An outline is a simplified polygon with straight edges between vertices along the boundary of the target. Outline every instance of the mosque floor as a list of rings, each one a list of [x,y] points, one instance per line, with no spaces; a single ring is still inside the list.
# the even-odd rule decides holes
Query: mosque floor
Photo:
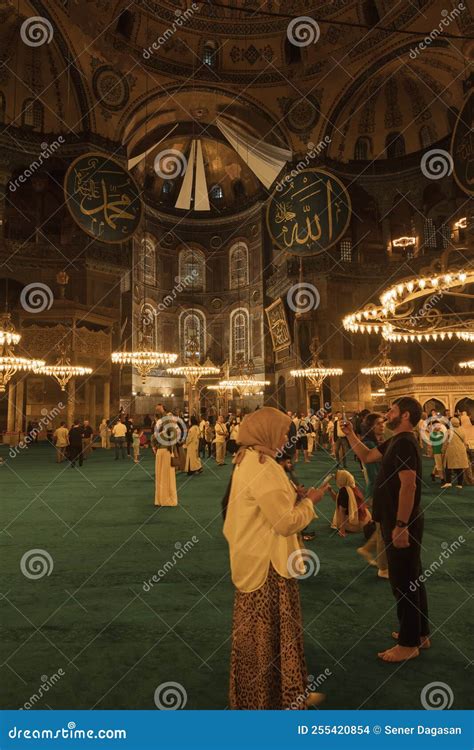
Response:
[[[230,457],[223,469],[210,462],[201,476],[178,475],[179,507],[154,508],[153,457],[147,450],[137,466],[131,460],[113,461],[113,452],[97,449],[81,470],[55,464],[53,448],[39,444],[9,459],[7,447],[0,445],[1,529],[3,582],[2,591],[2,707],[15,709],[28,704],[37,709],[153,709],[156,687],[168,682],[179,683],[187,696],[186,709],[226,709],[233,595],[227,555],[219,506],[230,474]],[[441,681],[453,694],[452,709],[468,708],[468,670],[471,660],[467,543],[461,542],[450,555],[447,550],[458,537],[468,541],[473,512],[474,487],[441,491],[429,478],[431,461],[426,460],[423,499],[426,517],[423,564],[427,570],[443,551],[447,552],[427,581],[434,647],[407,664],[387,665],[376,658],[377,652],[392,645],[390,635],[397,621],[388,581],[377,579],[376,570],[355,553],[362,537],[338,538],[328,525],[334,506],[330,496],[318,506],[319,520],[314,523],[316,538],[307,545],[320,559],[319,573],[300,582],[308,672],[320,678],[320,689],[327,694],[325,709],[421,709],[420,693],[427,684]],[[319,452],[308,465],[297,464],[297,474],[305,484],[317,484],[333,465],[331,458]],[[45,558],[49,573],[40,577],[41,565],[35,567],[32,549]],[[357,464],[350,459],[348,468],[363,482]]]

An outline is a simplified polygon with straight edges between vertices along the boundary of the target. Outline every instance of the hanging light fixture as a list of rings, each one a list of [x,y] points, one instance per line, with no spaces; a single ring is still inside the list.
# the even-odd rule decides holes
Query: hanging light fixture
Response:
[[[204,377],[220,374],[220,368],[215,365],[208,357],[203,365],[199,361],[199,344],[194,334],[185,346],[187,356],[184,363],[175,367],[167,368],[167,373],[184,378],[189,387],[189,396],[188,400],[190,405],[196,406],[196,390],[198,382]]]
[[[466,369],[474,369],[474,360],[467,360],[469,361],[460,362],[459,365],[461,368]]]
[[[379,363],[375,366],[361,369],[362,374],[379,377],[386,389],[391,381],[396,375],[404,374],[408,374],[412,371],[410,367],[404,366],[393,365],[389,357],[390,345],[383,341],[380,345],[379,349],[380,357]]]
[[[13,349],[21,340],[21,335],[16,330],[11,321],[10,313],[6,312],[0,316],[0,392],[5,392],[7,385],[13,376],[19,371],[28,372],[36,372],[37,369],[45,365],[44,360],[36,359],[32,359],[16,355]]]
[[[291,376],[297,378],[303,378],[307,380],[313,388],[319,393],[323,383],[326,378],[332,376],[339,376],[343,374],[343,369],[335,367],[325,367],[320,359],[320,355],[322,348],[317,338],[314,338],[310,348],[313,356],[311,365],[307,368],[295,369],[290,372]]]
[[[73,377],[79,377],[92,374],[92,368],[78,365],[72,365],[69,358],[66,355],[65,350],[61,350],[60,356],[57,362],[52,365],[44,365],[34,372],[38,374],[54,377],[58,383],[62,391],[65,391],[68,383]]]

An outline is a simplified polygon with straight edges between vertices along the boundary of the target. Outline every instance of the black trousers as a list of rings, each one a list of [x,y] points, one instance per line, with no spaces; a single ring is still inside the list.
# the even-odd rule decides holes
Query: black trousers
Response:
[[[402,646],[412,647],[419,646],[421,637],[429,636],[428,607],[426,589],[420,577],[423,573],[421,559],[421,544],[423,532],[423,519],[419,518],[409,527],[410,543],[409,548],[396,549],[392,542],[391,535],[392,529],[382,525],[382,532],[386,548],[390,582],[397,605],[397,614],[399,622],[399,634],[398,643]]]
[[[445,476],[447,484],[452,482],[452,471],[455,476],[455,483],[459,486],[463,486],[464,476],[464,469],[451,469],[447,467],[445,469]]]
[[[79,463],[79,467],[83,465],[83,453],[82,446],[69,446],[68,453],[70,462],[72,466],[74,466],[77,459]]]

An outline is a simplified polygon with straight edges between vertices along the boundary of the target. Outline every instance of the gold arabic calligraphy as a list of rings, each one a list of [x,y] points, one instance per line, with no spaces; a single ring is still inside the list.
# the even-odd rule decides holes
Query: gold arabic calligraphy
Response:
[[[94,227],[100,217],[98,232],[99,236],[106,225],[113,230],[117,230],[117,221],[122,220],[135,220],[135,214],[131,213],[129,209],[133,201],[131,196],[124,192],[120,192],[120,188],[128,187],[125,185],[108,185],[104,176],[100,176],[96,179],[92,179],[86,171],[76,170],[75,190],[81,197],[79,206],[81,215],[92,218],[92,227]],[[122,232],[128,232],[125,227]],[[92,202],[92,207],[87,207]]]
[[[339,215],[341,211],[341,201],[334,200],[332,183],[329,179],[325,185],[325,205],[319,211],[315,210],[311,218],[310,214],[313,210],[309,199],[322,191],[313,189],[318,185],[322,185],[321,181],[313,182],[309,182],[305,187],[290,194],[290,200],[278,203],[275,212],[275,224],[282,224],[281,233],[285,246],[289,248],[295,245],[308,245],[320,240],[323,234],[324,218],[327,218],[327,228],[328,240],[332,242],[334,230],[334,223],[338,223]],[[305,215],[302,228],[300,224],[300,220],[293,207],[298,202],[303,204],[302,210]],[[294,189],[295,184],[291,183],[290,190]],[[324,212],[323,222],[320,217]]]

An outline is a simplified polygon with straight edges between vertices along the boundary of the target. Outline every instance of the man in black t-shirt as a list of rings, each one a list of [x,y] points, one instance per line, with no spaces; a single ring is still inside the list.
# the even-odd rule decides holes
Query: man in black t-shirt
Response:
[[[410,397],[402,397],[395,400],[386,417],[388,428],[393,431],[393,436],[375,448],[370,449],[358,440],[350,423],[343,428],[355,453],[363,463],[381,462],[380,471],[375,481],[373,500],[373,518],[380,523],[387,554],[390,581],[397,604],[397,614],[399,621],[399,632],[392,635],[398,641],[397,645],[378,654],[381,659],[388,662],[401,662],[417,657],[421,648],[430,648],[427,602],[425,587],[421,580],[421,545],[423,530],[423,515],[420,507],[421,495],[422,465],[420,449],[413,431],[421,418],[422,409],[418,401]]]

